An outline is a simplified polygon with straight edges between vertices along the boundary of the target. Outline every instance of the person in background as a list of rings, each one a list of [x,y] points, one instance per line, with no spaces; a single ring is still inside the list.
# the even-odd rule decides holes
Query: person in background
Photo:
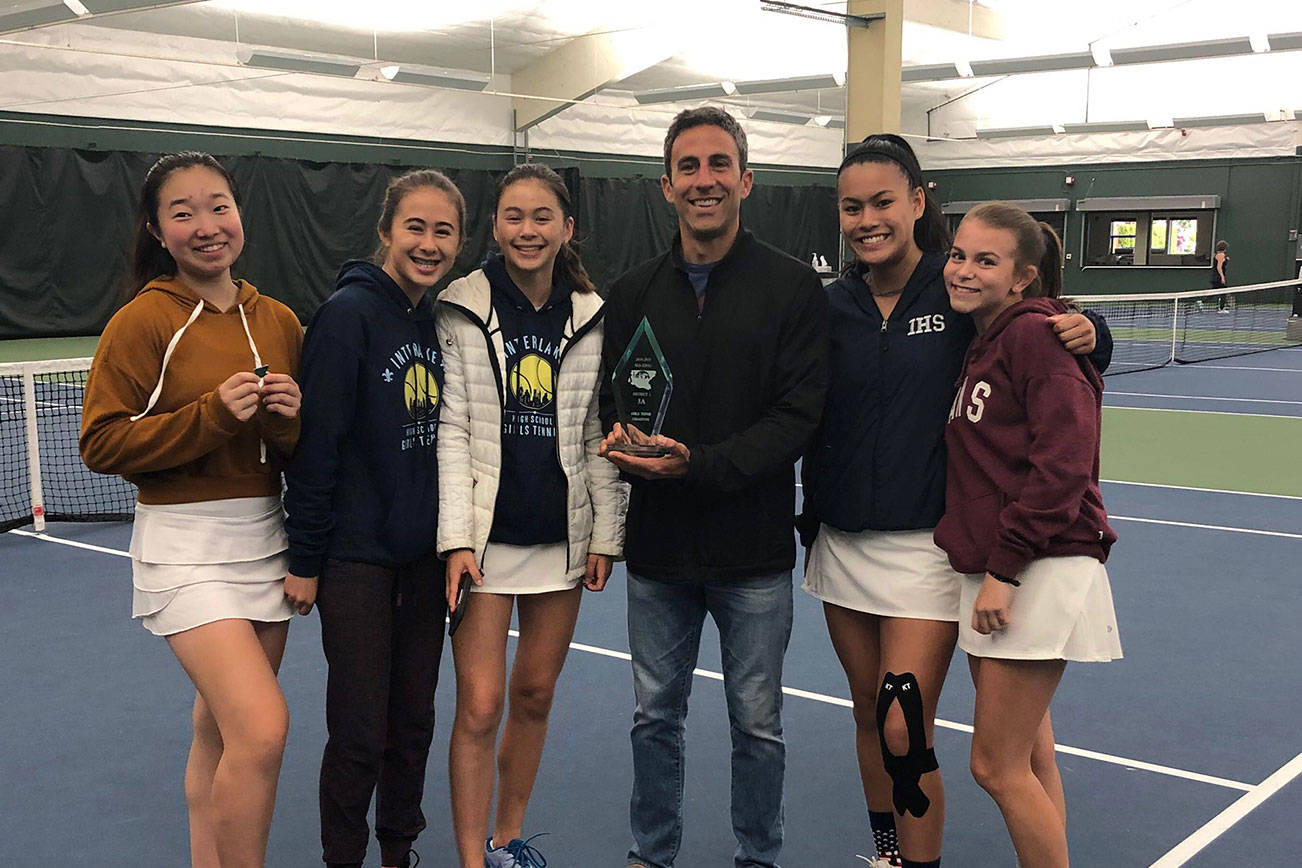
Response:
[[[970,211],[959,226],[943,273],[953,309],[971,316],[978,334],[966,357],[946,431],[948,452],[946,510],[934,537],[963,579],[958,643],[968,655],[977,692],[970,766],[976,781],[997,801],[1023,868],[1066,868],[1068,862],[1065,807],[1059,775],[1046,778],[1033,759],[1051,700],[1068,661],[1105,662],[1122,656],[1105,561],[1116,536],[1109,526],[1098,485],[1103,381],[1087,360],[1061,353],[1049,319],[1068,310],[1059,300],[1062,249],[1054,231],[1011,204],[989,202]]]
[[[281,470],[299,435],[300,390],[295,381],[303,333],[294,312],[230,273],[245,244],[236,184],[225,168],[208,154],[184,152],[162,157],[148,170],[141,193],[130,282],[139,292],[108,322],[98,346],[85,389],[80,448],[85,465],[97,472],[119,474],[140,489],[132,534],[133,614],[151,632],[164,638],[195,686],[193,734],[185,775],[192,865],[201,868],[263,866],[289,718],[277,676],[293,612],[285,596],[286,546],[281,499]]]
[[[575,230],[569,193],[558,175],[543,165],[527,163],[512,169],[498,185],[492,230],[501,253],[489,256],[480,269],[450,285],[439,297],[438,328],[448,370],[438,448],[440,464],[438,550],[447,558],[445,592],[449,607],[467,607],[452,642],[457,682],[457,704],[448,757],[453,821],[461,868],[541,868],[547,861],[521,830],[543,750],[554,692],[574,631],[583,589],[602,591],[622,550],[624,494],[615,469],[596,455],[602,437],[597,412],[604,306],[570,241]],[[519,639],[508,684],[505,654],[513,610],[518,614]],[[490,826],[494,786],[494,748],[505,705],[506,721],[497,750],[497,810]],[[457,601],[463,577],[471,578],[474,592]]]
[[[340,269],[335,293],[317,310],[308,329],[301,370],[305,405],[299,447],[286,473],[290,566],[285,592],[301,615],[319,607],[323,647],[328,665],[326,712],[328,737],[321,764],[319,797],[323,859],[332,868],[361,867],[367,849],[369,808],[374,793],[381,866],[409,866],[411,846],[426,824],[421,807],[428,753],[434,729],[434,698],[443,643],[442,566],[434,547],[438,513],[437,425],[445,370],[435,331],[432,288],[448,274],[465,242],[465,201],[456,186],[441,172],[418,169],[390,181],[376,228],[380,244],[373,261],[349,260]]]
[[[878,865],[937,866],[941,858],[945,805],[944,787],[933,749],[934,717],[956,639],[961,581],[931,537],[944,509],[945,473],[944,431],[957,373],[974,333],[971,317],[954,311],[945,290],[942,272],[951,239],[943,214],[925,192],[925,181],[912,147],[899,135],[871,135],[851,150],[838,170],[839,223],[855,263],[828,289],[832,352],[831,383],[821,428],[803,465],[804,511],[798,523],[808,551],[804,589],[823,603],[829,634],[847,678],[854,707],[856,750]],[[1106,367],[1112,342],[1100,317],[1097,328],[1085,315],[1065,313],[1052,319],[1053,332],[1070,353],[1090,353],[1099,367]],[[1052,758],[1052,732],[1046,717],[1044,748]]]
[[[609,383],[603,393],[604,454],[632,480],[627,534],[629,639],[636,703],[632,733],[634,776],[630,816],[634,843],[626,864],[646,868],[671,868],[682,838],[686,711],[705,615],[719,627],[725,693],[731,726],[732,812],[736,868],[774,868],[782,848],[785,759],[781,713],[783,663],[792,624],[794,465],[818,424],[827,383],[827,307],[820,281],[812,269],[755,238],[741,226],[740,209],[752,186],[745,133],[732,115],[714,106],[677,114],[665,137],[662,191],[677,214],[678,232],[669,250],[620,277],[611,288],[603,350],[607,371],[613,371],[643,319],[650,324],[674,379],[662,432],[651,443],[668,451],[665,457],[640,457],[610,449],[643,436],[618,422]]]
[[[1228,284],[1228,244],[1225,240],[1221,240],[1216,243],[1214,256],[1211,268],[1210,284],[1213,289],[1224,289]],[[1217,295],[1218,312],[1227,312],[1228,295],[1223,293]]]

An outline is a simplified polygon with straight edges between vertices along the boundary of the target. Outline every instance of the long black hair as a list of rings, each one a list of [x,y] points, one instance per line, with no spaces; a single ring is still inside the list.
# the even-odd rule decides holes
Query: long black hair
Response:
[[[927,193],[921,168],[913,149],[903,137],[889,133],[877,133],[869,136],[851,149],[838,168],[838,177],[849,166],[867,163],[887,163],[896,165],[907,177],[911,190],[921,189],[924,197],[924,210],[922,215],[914,224],[913,233],[914,241],[922,252],[943,252],[949,249],[952,239],[947,222],[939,206]]]
[[[175,276],[178,269],[175,260],[150,230],[157,231],[159,226],[159,201],[161,188],[173,172],[198,166],[212,170],[224,179],[239,211],[239,196],[236,183],[230,172],[210,154],[194,151],[185,151],[163,156],[155,162],[147,172],[143,184],[136,219],[135,236],[130,260],[123,288],[123,301],[129,300],[142,287],[159,276]]]
[[[549,167],[538,163],[524,163],[515,167],[506,174],[498,185],[494,200],[495,214],[503,194],[512,184],[526,180],[536,180],[549,189],[558,200],[564,218],[573,219],[573,208],[568,189],[559,175]],[[582,263],[577,251],[570,242],[563,242],[553,265],[553,282],[562,282],[576,292],[595,292],[596,288]]]

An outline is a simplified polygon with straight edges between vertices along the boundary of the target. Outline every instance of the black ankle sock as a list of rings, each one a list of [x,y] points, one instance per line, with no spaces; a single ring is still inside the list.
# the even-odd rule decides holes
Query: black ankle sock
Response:
[[[903,868],[940,868],[941,861],[938,857],[936,860],[923,862],[904,859],[902,861]]]
[[[869,811],[869,820],[873,835],[873,842],[878,856],[894,863],[900,860],[894,813],[890,811],[884,812]]]

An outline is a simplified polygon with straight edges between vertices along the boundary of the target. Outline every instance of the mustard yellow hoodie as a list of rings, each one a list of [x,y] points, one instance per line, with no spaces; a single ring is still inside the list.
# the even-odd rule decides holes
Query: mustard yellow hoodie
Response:
[[[297,374],[304,331],[290,308],[260,293],[247,281],[238,281],[236,303],[224,313],[202,299],[179,278],[160,277],[150,282],[110,320],[103,333],[86,384],[80,446],[83,461],[95,472],[118,474],[138,486],[140,503],[165,504],[281,494],[280,470],[293,451],[300,423],[260,408],[247,422],[238,422],[218,398],[217,387],[234,373],[255,370],[258,358],[271,372]]]

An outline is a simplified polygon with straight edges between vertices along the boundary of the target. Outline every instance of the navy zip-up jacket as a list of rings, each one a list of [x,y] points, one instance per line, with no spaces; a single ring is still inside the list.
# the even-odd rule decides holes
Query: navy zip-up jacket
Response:
[[[317,577],[325,558],[392,566],[406,563],[435,550],[438,511],[436,438],[444,370],[435,332],[432,298],[427,294],[416,307],[380,266],[353,259],[341,267],[335,293],[317,310],[306,333],[301,366],[302,433],[285,475],[288,487],[285,499],[291,574]]]
[[[943,278],[947,252],[924,253],[888,319],[884,321],[858,266],[827,287],[831,324],[831,381],[820,430],[802,466],[804,510],[797,523],[803,544],[810,545],[821,523],[849,532],[932,529],[945,511],[946,456],[943,432],[964,356],[976,332],[970,317],[952,311]],[[1112,354],[1112,338],[1102,317],[1086,312],[1096,327],[1096,348],[1088,358],[1100,370],[1105,369]]]

